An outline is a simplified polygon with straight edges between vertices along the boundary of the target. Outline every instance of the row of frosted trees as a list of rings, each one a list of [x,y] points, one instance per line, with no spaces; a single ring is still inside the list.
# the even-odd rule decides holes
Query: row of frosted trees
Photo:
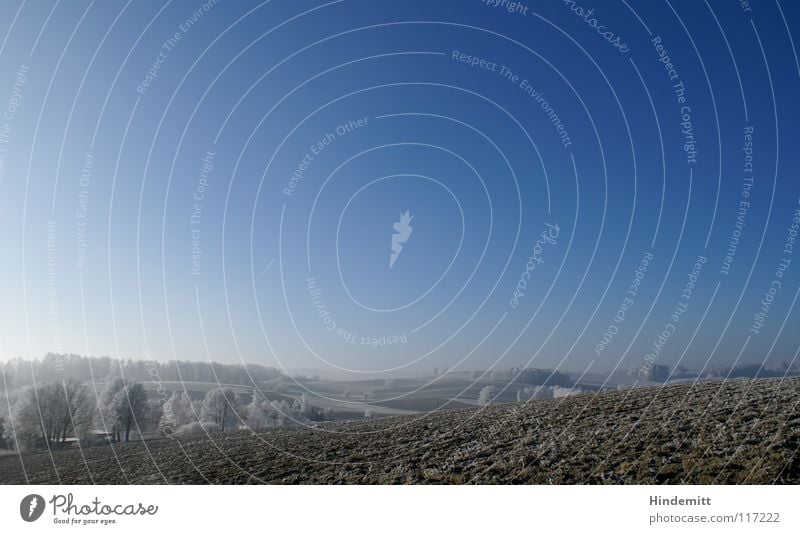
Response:
[[[149,396],[141,382],[115,378],[99,390],[74,380],[51,382],[23,388],[18,392],[9,414],[4,418],[0,417],[0,448],[14,448],[24,451],[49,450],[61,448],[76,442],[83,444],[96,444],[108,441],[119,443],[149,437],[192,434],[196,432],[223,431],[246,428],[255,430],[295,423],[303,424],[323,418],[324,414],[309,404],[304,396],[291,402],[284,399],[271,401],[261,392],[254,390],[251,394],[237,395],[230,387],[211,388],[201,400],[194,400],[185,392]]]
[[[132,431],[147,420],[151,406],[142,383],[126,381],[120,378],[111,381],[103,390],[98,391],[73,379],[60,382],[50,382],[24,387],[17,391],[15,401],[4,425],[6,434],[5,443],[7,447],[30,451],[62,448],[69,443],[77,441],[90,442],[96,434],[107,435],[112,441],[129,441]]]
[[[193,401],[186,392],[174,392],[162,406],[158,427],[161,434],[168,435],[175,433],[181,434],[215,430],[223,431],[239,428],[257,430],[285,425],[290,423],[305,424],[331,416],[325,414],[310,404],[304,395],[291,403],[284,399],[271,401],[258,391],[253,392],[248,403],[244,404],[230,388],[220,388],[209,391],[201,401]]]

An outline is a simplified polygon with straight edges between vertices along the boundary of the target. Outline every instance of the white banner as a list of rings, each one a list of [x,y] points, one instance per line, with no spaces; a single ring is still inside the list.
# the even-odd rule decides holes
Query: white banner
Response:
[[[82,532],[135,533],[175,530],[206,532],[220,530],[233,531],[290,532],[350,533],[367,531],[396,533],[421,532],[536,532],[553,529],[565,532],[739,532],[800,532],[797,507],[800,495],[799,487],[747,486],[522,486],[338,486],[0,486],[0,518],[3,532]]]

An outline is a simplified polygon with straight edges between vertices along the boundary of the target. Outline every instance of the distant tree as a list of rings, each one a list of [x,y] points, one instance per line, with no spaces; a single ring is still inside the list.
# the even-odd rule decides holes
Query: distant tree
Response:
[[[159,429],[162,434],[170,434],[179,428],[193,422],[197,422],[198,416],[196,415],[197,411],[194,407],[191,400],[186,392],[176,392],[161,406],[161,412],[158,425]]]
[[[66,382],[62,383],[63,401],[59,401],[62,411],[60,425],[62,443],[66,440],[67,436],[71,433],[80,438],[84,432],[88,432],[93,423],[96,412],[96,405],[90,393],[89,388],[71,379]]]
[[[762,364],[742,364],[733,367],[729,370],[726,376],[730,378],[737,378],[742,377],[753,378],[769,376],[771,374],[766,370]]]
[[[796,360],[781,360],[774,365],[774,369],[778,371],[784,372],[791,371],[796,371],[800,370],[800,363]]]
[[[255,430],[264,428],[270,426],[272,420],[271,415],[271,405],[268,400],[263,397],[260,393],[254,391],[251,403],[247,405],[245,410],[246,416],[246,423],[249,428]]]
[[[531,385],[537,385],[560,386],[567,387],[572,386],[574,382],[571,381],[568,374],[560,371],[527,368],[515,373],[516,381]]]
[[[122,378],[113,379],[101,395],[101,419],[107,431],[111,433],[113,442],[121,442],[124,436],[125,442],[130,442],[130,431],[135,427],[141,431],[145,422],[145,418],[147,407],[147,395],[143,385],[138,382],[129,382]]]
[[[556,386],[552,388],[554,398],[559,398],[571,396],[580,395],[587,392],[577,387],[569,387],[571,388]]]
[[[308,399],[307,395],[304,392],[299,399],[298,408],[297,406],[296,411],[301,415],[307,417],[311,415],[314,410],[313,406]]]
[[[113,378],[106,386],[100,395],[98,414],[98,421],[104,431],[110,434],[112,443],[120,441],[121,433],[117,410],[115,404],[115,400],[118,394],[124,387],[124,380],[121,378]]]
[[[155,431],[159,426],[163,402],[158,398],[154,398],[147,401],[144,412],[142,426],[149,431]]]
[[[292,416],[291,412],[291,408],[286,400],[276,401],[272,401],[271,406],[270,415],[276,425],[282,425]]]
[[[48,445],[45,440],[43,426],[41,423],[41,417],[37,408],[36,392],[33,387],[29,386],[21,391],[17,401],[13,408],[14,434],[15,440],[19,448],[24,451],[31,451],[45,449]]]
[[[3,388],[6,392],[13,391],[15,388],[15,374],[10,365],[6,363],[0,362],[0,380],[2,380]]]
[[[484,387],[480,391],[479,398],[478,400],[479,404],[483,406],[491,404],[493,400],[495,394],[495,390],[494,386],[489,385]]]
[[[7,450],[11,448],[6,431],[5,426],[5,422],[4,418],[0,415],[0,450]]]
[[[14,418],[17,441],[24,444],[25,448],[34,449],[63,446],[68,437],[78,437],[82,431],[86,430],[93,420],[95,407],[89,394],[88,388],[72,380],[60,383],[56,382],[42,384],[36,388],[30,387],[22,392],[14,408]]]
[[[645,379],[649,381],[658,382],[664,382],[668,380],[670,375],[670,368],[666,365],[657,364],[653,364],[648,368],[643,369],[644,372],[642,374]]]
[[[541,400],[551,398],[553,398],[553,388],[546,386],[531,386],[517,392],[517,402],[525,402],[529,400]]]
[[[130,434],[131,429],[135,426],[140,432],[145,421],[145,415],[147,407],[147,395],[143,385],[137,381],[132,383],[126,383],[126,387],[119,395],[120,399],[117,403],[121,426],[125,434],[125,442],[129,442]]]
[[[121,441],[121,428],[116,404],[119,392],[123,390],[125,383],[123,378],[115,378],[110,381],[100,395],[100,403],[98,413],[99,422],[103,430],[110,434],[112,443]]]
[[[494,369],[491,374],[491,379],[495,381],[505,381],[510,379],[511,375],[509,371],[498,369]]]
[[[238,408],[238,404],[235,393],[229,388],[217,388],[209,391],[204,398],[201,409],[201,417],[203,421],[213,422],[220,426],[222,431],[235,425]]]
[[[163,381],[196,381],[248,385],[254,382],[260,383],[281,379],[286,377],[277,369],[254,364],[247,365],[181,361],[159,362],[152,360],[114,359],[104,356],[85,357],[74,354],[61,354],[49,353],[40,360],[13,359],[0,365],[6,376],[5,388],[19,387],[50,382],[61,382],[62,377],[71,377],[77,381],[102,380],[109,382],[116,378],[126,377],[128,380],[144,382],[157,376]]]

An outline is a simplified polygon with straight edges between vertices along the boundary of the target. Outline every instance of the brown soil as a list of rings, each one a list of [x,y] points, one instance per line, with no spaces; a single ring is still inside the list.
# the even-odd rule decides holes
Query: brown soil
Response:
[[[359,483],[565,483],[569,484],[658,483],[726,484],[737,483],[800,483],[800,379],[719,382],[640,389],[517,404],[330,425],[308,429],[289,429],[257,433],[239,431],[199,438],[171,439],[32,455],[0,457],[0,483],[124,484],[129,483],[299,483],[322,484]]]

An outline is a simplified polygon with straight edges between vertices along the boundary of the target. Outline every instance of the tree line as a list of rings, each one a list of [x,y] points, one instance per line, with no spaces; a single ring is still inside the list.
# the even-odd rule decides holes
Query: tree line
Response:
[[[28,360],[17,358],[4,363],[0,362],[0,368],[5,380],[5,388],[9,390],[44,382],[60,382],[70,379],[82,382],[107,383],[118,377],[133,381],[152,381],[156,376],[160,381],[205,382],[249,386],[281,378],[283,374],[280,370],[256,364],[228,364],[216,362],[183,361],[177,360],[162,362],[151,360],[118,359],[105,356],[83,356],[75,354],[48,353],[41,359]]]
[[[90,357],[68,354],[47,354],[44,358],[35,360],[14,359],[0,365],[0,397],[5,397],[0,405],[0,450],[18,449],[22,451],[52,450],[80,444],[122,443],[145,437],[180,435],[196,431],[225,431],[240,428],[263,428],[298,421],[320,420],[324,414],[306,402],[282,398],[270,402],[260,388],[280,391],[286,378],[279,370],[255,364],[240,365],[211,362],[173,361],[166,362]],[[198,388],[184,387],[187,382],[214,384],[201,399],[189,397],[188,388],[198,395]],[[252,388],[253,393],[236,393],[227,384]],[[171,387],[167,382],[178,382]],[[159,387],[152,392],[154,383]]]
[[[83,446],[111,443],[127,443],[133,439],[176,436],[240,429],[256,430],[290,424],[305,424],[330,418],[332,414],[326,413],[309,403],[304,395],[295,400],[283,398],[270,401],[264,393],[256,388],[250,393],[236,393],[231,388],[222,386],[211,388],[202,399],[192,399],[186,391],[176,391],[169,395],[149,394],[141,382],[115,378],[100,389],[70,379],[60,383],[52,382],[25,387],[19,391],[7,417],[0,417],[0,449],[16,449],[27,452],[59,449],[76,444]]]

